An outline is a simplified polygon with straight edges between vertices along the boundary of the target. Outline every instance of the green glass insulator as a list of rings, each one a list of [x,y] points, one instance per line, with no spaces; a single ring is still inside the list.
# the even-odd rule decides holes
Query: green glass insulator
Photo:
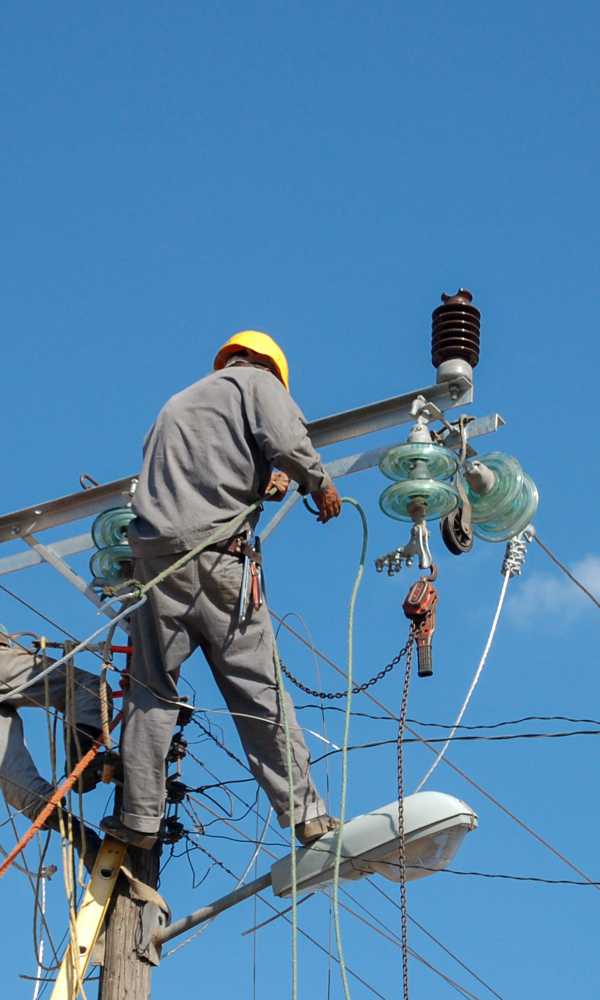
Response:
[[[518,461],[514,458],[499,452],[493,452],[486,455],[478,456],[478,460],[495,474],[495,482],[489,493],[483,494],[478,493],[465,481],[466,492],[472,508],[472,523],[490,523],[509,513],[522,488],[524,473]]]
[[[433,520],[444,516],[452,511],[458,505],[458,496],[453,486],[447,483],[429,479],[418,480],[408,479],[395,483],[388,487],[382,492],[379,502],[381,510],[390,517],[397,520],[412,521],[420,506],[423,510],[423,515],[426,520]]]
[[[94,543],[98,549],[127,543],[127,527],[135,515],[130,507],[117,507],[105,510],[97,517],[92,526],[92,536]]]
[[[133,556],[130,546],[121,544],[99,549],[90,559],[90,571],[93,577],[112,584],[123,582],[131,577]]]
[[[427,443],[406,443],[391,448],[382,458],[379,465],[381,472],[387,477],[395,481],[407,479],[422,479],[447,480],[455,473],[458,463],[456,455],[450,450],[438,445]]]
[[[506,541],[525,529],[535,515],[539,502],[539,494],[536,486],[532,479],[526,474],[522,472],[522,484],[519,492],[508,507],[505,504],[499,515],[489,522],[474,524],[473,529],[475,535],[485,541],[498,542]]]

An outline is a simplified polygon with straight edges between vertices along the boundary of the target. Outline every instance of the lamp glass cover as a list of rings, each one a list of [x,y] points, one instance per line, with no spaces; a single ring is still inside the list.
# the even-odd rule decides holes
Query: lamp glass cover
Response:
[[[470,827],[466,824],[457,826],[420,838],[406,845],[406,881],[415,881],[447,867],[457,852]],[[367,864],[370,870],[377,873],[394,882],[400,882],[400,873],[397,846],[386,858],[371,862],[361,858],[361,864]]]

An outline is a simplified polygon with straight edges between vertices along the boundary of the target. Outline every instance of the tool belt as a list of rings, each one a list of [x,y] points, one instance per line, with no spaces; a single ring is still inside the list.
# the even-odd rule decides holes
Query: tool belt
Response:
[[[246,533],[234,536],[232,538],[216,544],[210,547],[209,551],[216,551],[236,555],[242,558],[247,558],[252,562],[258,564],[262,564],[262,556],[261,552],[248,543],[246,539]]]

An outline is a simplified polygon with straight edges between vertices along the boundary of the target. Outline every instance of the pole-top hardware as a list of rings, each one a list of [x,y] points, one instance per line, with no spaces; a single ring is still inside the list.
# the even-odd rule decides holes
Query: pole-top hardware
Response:
[[[168,803],[175,804],[179,804],[184,801],[187,793],[187,787],[185,783],[174,777],[168,777],[166,780],[166,798]]]
[[[186,755],[188,743],[181,732],[177,732],[173,735],[166,759],[168,763],[175,763],[184,759]]]
[[[162,842],[168,844],[173,844],[182,839],[185,834],[185,830],[184,825],[174,816],[165,818],[161,821],[159,837]]]
[[[176,723],[176,725],[182,728],[188,725],[192,721],[194,714],[194,708],[190,705],[180,705]],[[184,698],[180,698],[180,701],[184,701]]]

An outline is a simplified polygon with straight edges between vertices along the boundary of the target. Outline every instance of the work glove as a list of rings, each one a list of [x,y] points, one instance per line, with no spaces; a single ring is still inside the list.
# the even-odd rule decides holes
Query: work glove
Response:
[[[318,521],[324,524],[328,522],[331,518],[339,516],[342,507],[340,495],[336,487],[331,484],[318,491],[313,492],[311,496],[319,511]]]
[[[286,473],[282,472],[274,472],[271,476],[265,492],[265,500],[269,501],[280,502],[285,496],[289,486],[290,480]],[[274,493],[268,494],[275,489]]]

